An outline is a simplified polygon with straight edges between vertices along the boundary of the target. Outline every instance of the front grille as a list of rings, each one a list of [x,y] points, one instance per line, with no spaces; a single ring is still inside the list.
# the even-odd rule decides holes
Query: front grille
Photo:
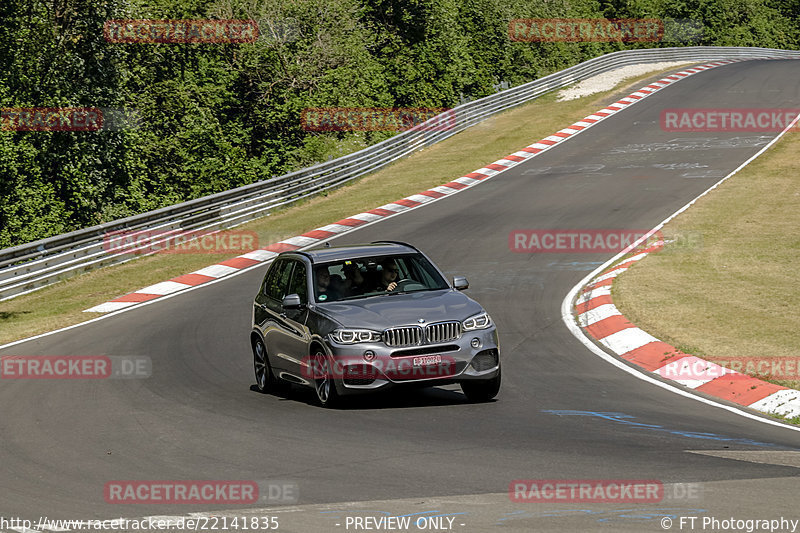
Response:
[[[488,370],[498,365],[498,355],[496,349],[491,349],[482,351],[475,355],[471,361],[471,365],[475,371],[480,372]]]
[[[383,335],[384,342],[389,346],[410,346],[422,344],[422,328],[418,326],[410,326],[406,327],[391,328],[385,331]]]
[[[345,378],[343,382],[347,385],[358,386],[362,386],[371,385],[376,380],[372,378]]]
[[[372,365],[362,364],[358,364],[354,365],[348,365],[343,368],[343,380],[346,385],[369,385],[373,383],[378,376],[378,372]]]
[[[438,343],[452,341],[458,339],[461,333],[461,326],[459,322],[454,321],[452,322],[444,322],[431,324],[426,327],[426,338],[429,343]]]

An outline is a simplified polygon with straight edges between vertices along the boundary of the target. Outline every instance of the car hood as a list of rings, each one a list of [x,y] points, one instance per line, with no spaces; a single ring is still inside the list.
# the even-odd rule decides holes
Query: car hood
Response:
[[[319,310],[343,327],[354,328],[363,328],[381,330],[399,325],[419,324],[421,319],[428,323],[450,320],[462,321],[484,310],[479,304],[462,293],[450,289],[444,290],[414,292],[406,294],[380,296],[332,303],[319,306]]]

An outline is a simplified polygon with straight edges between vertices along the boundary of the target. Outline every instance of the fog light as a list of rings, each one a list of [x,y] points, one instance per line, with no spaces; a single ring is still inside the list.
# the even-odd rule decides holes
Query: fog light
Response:
[[[477,349],[481,347],[482,344],[480,339],[478,338],[473,338],[470,343],[472,347],[473,348]]]
[[[364,352],[363,358],[367,361],[372,361],[375,357],[375,352],[371,350],[368,350]]]

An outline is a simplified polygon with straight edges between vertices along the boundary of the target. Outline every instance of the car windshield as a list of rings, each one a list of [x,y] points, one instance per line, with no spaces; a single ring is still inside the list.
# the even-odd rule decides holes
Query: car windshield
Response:
[[[424,291],[448,289],[448,283],[426,258],[420,254],[410,254],[350,259],[314,265],[314,287],[315,301],[319,303]]]

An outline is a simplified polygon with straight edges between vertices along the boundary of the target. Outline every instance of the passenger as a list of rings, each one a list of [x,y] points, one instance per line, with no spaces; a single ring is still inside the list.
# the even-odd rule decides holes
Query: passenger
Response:
[[[343,270],[345,277],[343,293],[347,296],[354,296],[363,294],[365,291],[365,280],[357,264],[348,262],[344,265]]]
[[[317,301],[321,302],[335,300],[339,298],[339,296],[331,286],[331,277],[327,267],[317,267],[315,271],[316,297]]]

